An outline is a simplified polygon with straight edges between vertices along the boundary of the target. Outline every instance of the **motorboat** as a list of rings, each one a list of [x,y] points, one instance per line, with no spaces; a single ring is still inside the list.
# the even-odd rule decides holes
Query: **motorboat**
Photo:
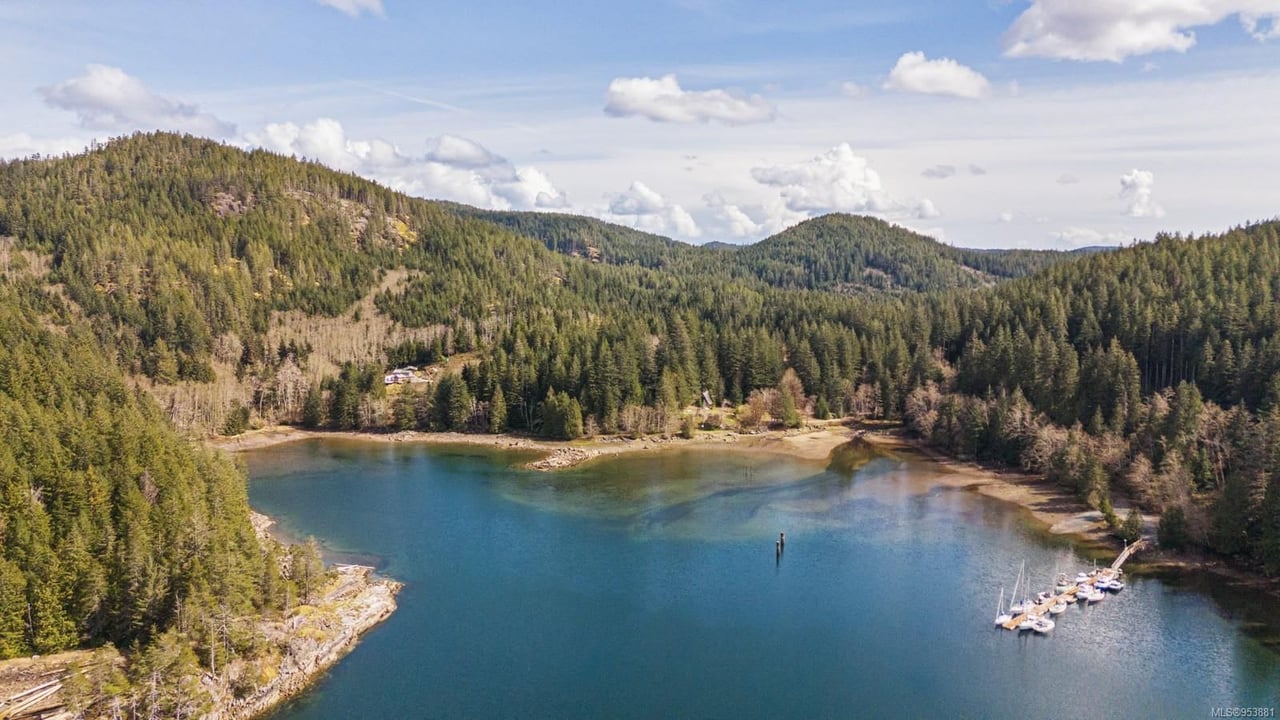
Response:
[[[1017,627],[1018,631],[1027,631],[1034,630],[1039,618],[1035,618],[1027,617],[1019,623]]]
[[[1114,592],[1118,592],[1122,590],[1126,587],[1126,583],[1122,580],[1118,578],[1115,578],[1110,581],[1108,589]]]
[[[1054,589],[1056,594],[1060,595],[1066,592],[1073,584],[1072,582],[1065,573],[1058,573],[1055,579]]]
[[[1040,605],[1045,603],[1052,599],[1053,595],[1046,591],[1044,591],[1037,594],[1035,602],[1036,605]]]
[[[1065,602],[1059,601],[1050,606],[1048,610],[1051,615],[1058,615],[1066,611],[1067,605]]]
[[[1034,618],[1032,630],[1038,634],[1046,634],[1050,632],[1055,628],[1056,624],[1053,620],[1045,617]]]

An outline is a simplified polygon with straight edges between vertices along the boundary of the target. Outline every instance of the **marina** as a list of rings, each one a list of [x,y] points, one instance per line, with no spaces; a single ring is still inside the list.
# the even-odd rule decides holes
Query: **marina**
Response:
[[[1032,631],[1038,634],[1046,634],[1054,629],[1056,623],[1046,615],[1059,615],[1066,610],[1067,605],[1084,601],[1089,604],[1100,602],[1105,596],[1104,591],[1118,592],[1125,587],[1122,566],[1132,555],[1145,546],[1145,540],[1141,539],[1126,547],[1109,568],[1078,574],[1074,581],[1066,581],[1065,575],[1059,575],[1055,582],[1056,595],[1041,591],[1035,601],[1025,600],[1020,602],[1016,600],[1018,588],[1016,584],[1008,613],[1003,607],[998,608],[995,625],[1006,630]],[[1023,580],[1023,573],[1020,569],[1019,582]]]

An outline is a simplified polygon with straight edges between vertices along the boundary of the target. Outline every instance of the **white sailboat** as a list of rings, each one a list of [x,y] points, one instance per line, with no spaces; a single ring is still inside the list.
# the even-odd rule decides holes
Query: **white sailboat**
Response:
[[[1013,617],[1011,614],[1005,611],[1003,601],[1004,593],[1004,589],[1002,585],[998,603],[997,614],[994,620],[994,624],[997,626],[1002,626],[1009,622]]]
[[[1018,598],[1019,588],[1022,587],[1024,579],[1025,559],[1019,571],[1011,597],[1011,602],[1008,611],[1015,616],[1029,610],[1031,605],[1030,601],[1025,599],[1019,602]]]

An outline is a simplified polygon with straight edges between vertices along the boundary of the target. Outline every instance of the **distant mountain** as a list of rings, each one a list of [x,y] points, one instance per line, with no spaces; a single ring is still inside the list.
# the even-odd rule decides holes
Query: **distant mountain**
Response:
[[[876,218],[835,213],[812,219],[748,246],[716,242],[696,246],[588,217],[534,212],[500,212],[449,204],[459,215],[489,221],[541,242],[548,248],[559,253],[612,265],[632,265],[740,279],[753,278],[780,288],[833,290],[844,294],[881,291],[924,290],[977,287],[1029,274],[1071,256],[1055,251],[957,249]]]
[[[702,244],[700,247],[707,250],[728,251],[734,251],[739,249],[744,246],[740,244],[729,243],[721,241],[713,241]]]
[[[847,293],[869,289],[925,291],[990,285],[1000,280],[1025,276],[1067,258],[1062,252],[1019,250],[981,251],[956,248],[876,218],[843,214],[830,214],[804,222],[741,250],[734,259],[757,277],[774,286],[831,290]]]
[[[693,246],[658,235],[589,217],[557,213],[492,211],[454,203],[440,203],[462,216],[486,221],[499,225],[522,235],[539,240],[549,249],[557,253],[613,265],[635,265],[651,268],[667,267],[688,257],[694,250]]]

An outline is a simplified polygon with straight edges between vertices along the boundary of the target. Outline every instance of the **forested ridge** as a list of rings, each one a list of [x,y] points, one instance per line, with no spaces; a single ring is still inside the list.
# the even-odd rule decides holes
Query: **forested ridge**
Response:
[[[980,251],[955,248],[873,217],[833,214],[811,219],[751,245],[735,246],[721,243],[694,246],[611,223],[584,217],[544,213],[486,211],[464,206],[454,206],[461,214],[490,221],[541,241],[553,251],[615,265],[635,265],[712,278],[760,280],[773,287],[826,290],[850,294],[880,291],[922,291],[983,286],[1005,278],[1021,277],[1070,257],[1068,253],[1053,251],[1009,250]]]
[[[1204,547],[1274,574],[1280,565],[1280,222],[1261,223],[1204,238],[1166,236],[1119,251],[1085,255],[956,251],[872,219],[837,216],[816,219],[749,248],[700,250],[585,220],[553,215],[497,215],[404,196],[353,176],[288,158],[165,133],[126,137],[77,156],[0,164],[0,236],[10,236],[15,253],[3,253],[0,400],[12,407],[0,416],[3,559],[0,564],[0,651],[11,654],[91,642],[141,643],[178,627],[188,608],[271,608],[282,592],[247,528],[243,475],[184,443],[144,391],[232,382],[244,395],[226,407],[226,433],[263,421],[349,429],[411,428],[487,432],[515,430],[569,438],[589,433],[695,433],[697,426],[799,425],[807,417],[900,417],[931,442],[960,456],[1045,472],[1106,512],[1124,495],[1161,518],[1161,542]],[[401,343],[367,335],[380,360],[347,363],[326,377],[302,373],[325,348],[267,341],[291,313],[368,328],[369,317],[350,310],[362,297],[384,322],[420,333]],[[435,365],[448,358],[459,368],[422,385],[384,386],[382,374],[393,365]],[[49,274],[33,272],[29,258],[47,258]]]
[[[113,717],[188,717],[208,707],[209,694],[199,686],[199,675],[221,671],[232,658],[255,658],[271,651],[254,632],[256,617],[292,607],[318,588],[324,573],[315,545],[286,547],[260,542],[251,526],[244,473],[219,454],[196,446],[176,432],[147,393],[132,387],[60,295],[33,278],[6,272],[0,283],[0,603],[0,659],[111,644],[126,652],[131,660],[123,671],[108,660],[90,661],[64,694],[66,704],[82,712],[95,703],[114,703]],[[246,689],[258,679],[246,677]]]

